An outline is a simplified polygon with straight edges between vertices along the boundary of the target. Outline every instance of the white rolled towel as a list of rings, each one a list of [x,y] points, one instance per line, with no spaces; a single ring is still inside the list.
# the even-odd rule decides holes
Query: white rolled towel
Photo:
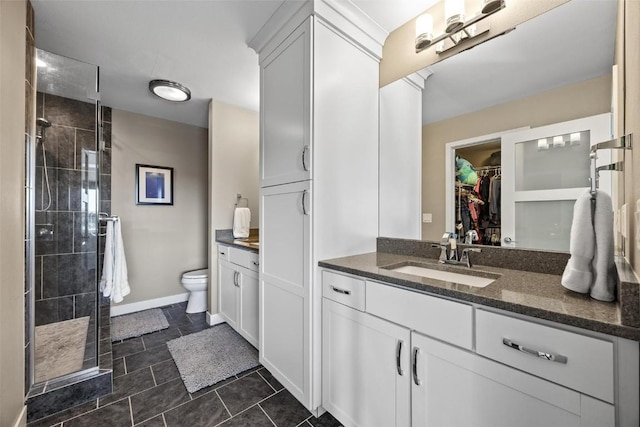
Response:
[[[570,258],[564,271],[561,282],[564,287],[573,291],[581,293],[589,293],[593,280],[593,267],[592,263],[594,258],[596,241],[594,229],[591,218],[591,195],[588,189],[585,193],[581,194],[575,202],[570,237]]]
[[[236,207],[234,212],[233,225],[233,234],[234,238],[240,239],[249,238],[250,229],[251,213],[249,208],[245,207]]]
[[[615,298],[616,278],[614,258],[614,217],[611,197],[606,192],[598,191],[596,197],[596,204],[593,223],[595,235],[595,252],[592,264],[594,276],[593,284],[590,290],[590,294],[592,298],[603,301],[613,301]]]

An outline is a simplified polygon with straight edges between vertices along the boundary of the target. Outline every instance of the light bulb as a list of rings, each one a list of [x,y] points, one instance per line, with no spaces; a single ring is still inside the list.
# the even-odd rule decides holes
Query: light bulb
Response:
[[[446,30],[445,28],[446,33],[453,33],[458,31],[462,28],[464,24],[465,6],[464,0],[445,0],[444,8],[445,12]]]
[[[433,19],[432,15],[426,13],[417,17],[415,30],[416,34],[415,45],[417,51],[421,50],[429,46],[433,39]]]

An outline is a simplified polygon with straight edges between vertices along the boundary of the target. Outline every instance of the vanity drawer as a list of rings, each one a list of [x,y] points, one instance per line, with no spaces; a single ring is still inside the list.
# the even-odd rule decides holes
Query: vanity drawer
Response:
[[[323,271],[322,275],[323,289],[323,297],[330,299],[334,301],[348,306],[361,311],[365,311],[365,281],[360,279],[335,273],[328,271]]]
[[[485,311],[478,309],[476,313],[476,350],[479,354],[549,380],[610,403],[614,402],[614,366],[613,343],[535,323]]]
[[[473,310],[471,306],[383,284],[366,281],[366,311],[372,314],[409,328],[421,333],[466,349],[472,349],[472,328]]]
[[[229,257],[229,261],[233,263],[258,272],[259,264],[259,254],[249,251],[240,249],[233,247],[228,248]]]
[[[228,261],[229,257],[229,249],[231,249],[227,246],[222,245],[218,245],[218,259]]]

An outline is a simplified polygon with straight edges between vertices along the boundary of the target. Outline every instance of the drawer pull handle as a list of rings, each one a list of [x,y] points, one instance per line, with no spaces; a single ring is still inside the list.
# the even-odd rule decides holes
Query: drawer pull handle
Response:
[[[351,293],[351,291],[350,290],[346,290],[334,287],[335,286],[331,286],[331,289],[335,292],[346,295],[350,295]]]
[[[566,356],[550,353],[540,351],[532,349],[516,343],[507,338],[503,338],[503,344],[508,347],[530,355],[534,356],[559,363],[566,364],[568,360]]]
[[[399,340],[397,341],[396,354],[396,364],[398,375],[403,376],[403,371],[401,365],[401,356],[403,344],[403,340]]]
[[[417,369],[418,361],[418,356],[420,352],[420,350],[418,347],[414,347],[413,352],[413,369],[412,367],[413,373],[413,379],[414,383],[418,386],[421,385],[421,381],[418,377]]]

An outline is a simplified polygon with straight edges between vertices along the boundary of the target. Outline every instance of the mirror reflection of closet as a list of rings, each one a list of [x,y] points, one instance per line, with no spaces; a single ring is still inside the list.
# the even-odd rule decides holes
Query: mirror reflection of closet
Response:
[[[501,209],[500,200],[501,178],[501,145],[500,140],[493,140],[476,145],[455,149],[456,176],[454,192],[455,206],[455,228],[460,240],[465,243],[497,246],[501,246]]]

